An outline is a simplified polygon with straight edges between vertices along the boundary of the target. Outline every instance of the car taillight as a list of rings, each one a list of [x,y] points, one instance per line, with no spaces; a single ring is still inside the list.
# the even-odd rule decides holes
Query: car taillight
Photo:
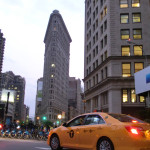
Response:
[[[143,128],[141,127],[130,126],[126,126],[124,127],[128,130],[127,131],[135,135],[139,135],[142,130],[143,132]]]
[[[2,124],[0,124],[0,130],[2,128]]]

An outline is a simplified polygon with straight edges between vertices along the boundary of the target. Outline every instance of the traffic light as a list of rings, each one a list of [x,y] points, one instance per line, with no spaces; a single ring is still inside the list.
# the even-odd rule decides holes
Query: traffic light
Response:
[[[47,120],[46,116],[43,116],[43,120]]]

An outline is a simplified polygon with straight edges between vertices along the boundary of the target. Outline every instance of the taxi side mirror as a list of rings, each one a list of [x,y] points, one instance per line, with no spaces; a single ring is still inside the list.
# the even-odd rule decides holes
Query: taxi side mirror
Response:
[[[65,127],[66,127],[67,123],[66,122],[61,125]]]

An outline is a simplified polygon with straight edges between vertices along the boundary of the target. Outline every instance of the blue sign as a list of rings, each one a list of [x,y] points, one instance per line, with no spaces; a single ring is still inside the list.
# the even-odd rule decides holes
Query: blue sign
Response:
[[[147,74],[146,77],[146,83],[150,83],[150,74]]]

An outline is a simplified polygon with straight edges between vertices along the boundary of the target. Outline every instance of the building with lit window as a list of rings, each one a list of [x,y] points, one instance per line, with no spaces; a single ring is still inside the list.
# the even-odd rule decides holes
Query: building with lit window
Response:
[[[15,113],[14,114],[14,116],[12,118],[16,120],[24,121],[24,103],[25,87],[25,79],[19,75],[15,75],[12,71],[7,71],[9,72],[2,73],[0,85],[1,85],[1,90],[3,89],[15,91],[14,103],[10,103],[12,102],[9,103],[14,105],[15,106],[11,108],[11,112]]]
[[[1,28],[0,30],[0,81],[1,79],[1,74],[3,62],[4,51],[5,45],[5,38],[3,38],[3,33],[1,32]]]
[[[68,92],[69,80],[69,66],[70,52],[70,48],[71,38],[60,13],[56,10],[54,10],[50,17],[45,36],[44,40],[45,46],[44,64],[43,83],[43,90],[41,108],[41,112],[45,117],[46,115],[47,119],[53,122],[56,122],[58,118],[58,115],[63,113],[63,115],[65,111],[65,117],[67,120],[68,108],[68,101],[67,96]]]
[[[150,31],[149,27],[150,21],[150,0],[85,0],[85,30],[84,71],[85,96],[86,102],[86,112],[91,112],[95,110],[118,113],[136,114],[138,110],[139,111],[145,108],[145,102],[146,97],[137,95],[135,94],[134,73],[144,68],[149,64],[150,58],[150,50],[149,46],[150,40]]]

